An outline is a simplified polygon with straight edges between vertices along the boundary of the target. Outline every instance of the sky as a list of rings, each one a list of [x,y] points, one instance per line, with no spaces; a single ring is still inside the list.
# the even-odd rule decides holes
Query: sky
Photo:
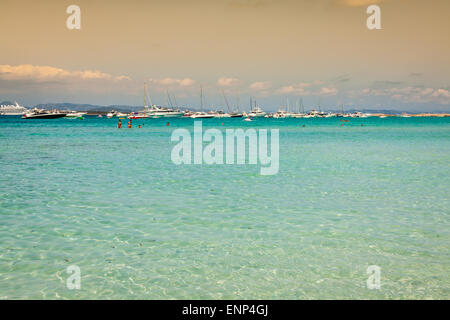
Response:
[[[450,0],[207,0],[51,0],[0,0],[0,100],[15,100],[24,105],[65,102],[107,105],[114,104],[143,105],[143,83],[147,83],[149,96],[154,104],[166,105],[167,93],[176,97],[177,106],[198,108],[200,104],[200,85],[203,89],[205,106],[226,109],[223,94],[230,104],[248,108],[250,97],[268,112],[288,103],[293,107],[300,98],[307,109],[321,105],[323,109],[337,109],[341,102],[346,108],[367,109],[387,109],[409,111],[450,111]],[[375,3],[381,8],[381,30],[368,30],[366,7]],[[74,4],[81,8],[81,30],[70,30],[66,27],[67,7]]]

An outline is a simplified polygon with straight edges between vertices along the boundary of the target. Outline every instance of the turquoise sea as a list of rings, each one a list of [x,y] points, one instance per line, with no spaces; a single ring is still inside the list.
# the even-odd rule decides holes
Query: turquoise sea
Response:
[[[170,157],[174,143],[169,140],[175,128],[193,129],[193,119],[154,119],[135,121],[135,125],[145,123],[144,128],[116,129],[117,119],[88,117],[84,120],[29,120],[2,116],[0,123],[0,299],[355,299],[450,299],[450,118],[375,118],[353,119],[344,124],[339,118],[319,119],[259,119],[249,123],[238,119],[203,119],[203,128],[263,128],[280,130],[280,165],[278,175],[261,176],[257,165],[174,165]],[[81,271],[81,289],[69,290],[66,286],[67,266],[77,265]],[[367,268],[371,265],[380,266],[380,290],[366,288]]]

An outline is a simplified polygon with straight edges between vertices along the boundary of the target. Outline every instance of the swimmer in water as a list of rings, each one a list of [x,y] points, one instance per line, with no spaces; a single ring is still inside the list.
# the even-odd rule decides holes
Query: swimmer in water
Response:
[[[121,121],[119,118],[117,127],[120,129],[121,127]]]

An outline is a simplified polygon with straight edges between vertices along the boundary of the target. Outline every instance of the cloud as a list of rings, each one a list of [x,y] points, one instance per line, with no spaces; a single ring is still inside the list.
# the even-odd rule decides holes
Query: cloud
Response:
[[[0,65],[0,80],[23,80],[41,82],[71,80],[109,80],[116,81],[131,80],[130,77],[122,75],[116,76],[96,70],[74,71],[65,70],[65,69],[48,66],[37,66],[28,64],[14,66],[8,65]]]
[[[440,97],[449,98],[450,100],[450,94],[449,90],[442,89],[438,89],[432,93],[431,96],[434,97]]]
[[[180,79],[167,77],[167,78],[158,79],[154,79],[150,78],[149,82],[157,85],[168,86],[177,86],[186,87],[191,86],[195,84],[195,80],[188,78]]]
[[[336,95],[338,91],[335,87],[323,87],[322,89],[321,87],[320,94],[323,95]]]
[[[298,85],[290,85],[282,87],[276,91],[279,93],[284,94],[303,95],[308,95],[309,93],[302,87]]]
[[[382,0],[334,0],[333,3],[343,6],[351,7],[368,6],[374,4],[378,4],[384,1]]]
[[[239,79],[235,78],[227,77],[222,77],[218,79],[217,84],[217,85],[222,86],[233,86],[238,84],[239,83]]]
[[[320,80],[316,80],[311,82],[302,82],[295,84],[291,84],[280,88],[276,91],[281,94],[290,94],[302,96],[310,95],[327,94],[333,94],[331,88],[327,88],[323,93],[319,87],[325,83]]]
[[[405,103],[429,103],[450,104],[450,91],[446,89],[442,88],[431,88],[415,87],[410,86],[398,88],[399,87],[379,89],[369,88],[364,89],[359,92],[352,92],[352,96],[378,96],[390,98],[394,100],[399,101]]]
[[[258,91],[266,90],[270,88],[271,87],[271,83],[269,82],[253,82],[249,87],[250,89]]]

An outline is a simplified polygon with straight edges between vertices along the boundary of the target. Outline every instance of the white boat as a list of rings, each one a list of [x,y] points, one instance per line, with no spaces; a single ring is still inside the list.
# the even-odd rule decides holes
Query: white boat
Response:
[[[227,118],[231,117],[230,114],[226,113],[225,113],[222,111],[217,111],[213,113],[214,117],[217,118]]]
[[[350,117],[355,118],[367,118],[368,116],[368,115],[364,113],[357,111],[359,112],[355,112],[351,114],[350,113]]]
[[[83,119],[83,117],[86,113],[81,112],[77,112],[73,111],[71,112],[67,114],[66,114],[65,118],[76,119]]]
[[[108,118],[116,117],[118,113],[119,112],[117,112],[113,110],[111,112],[107,113],[106,117],[107,115],[107,119]]]
[[[151,106],[153,107],[147,109],[145,112],[150,118],[167,118],[182,117],[185,113],[181,111],[164,108],[163,107]]]
[[[403,113],[399,116],[401,117],[406,118],[412,117],[411,116],[405,113]]]
[[[129,115],[126,113],[120,112],[112,110],[113,111],[109,112],[106,116],[109,118],[118,117],[126,117]]]
[[[248,117],[243,120],[245,121],[252,121],[254,120],[250,117]]]
[[[16,101],[14,105],[1,105],[0,108],[0,115],[23,115],[27,113],[28,111],[28,109],[22,106],[20,106]]]
[[[143,119],[148,118],[150,117],[146,114],[141,112],[132,112],[132,113],[128,115],[128,119]]]
[[[200,112],[193,112],[190,116],[190,118],[214,118],[214,114],[212,113],[208,113],[203,111],[203,90],[201,85],[200,87]]]
[[[263,111],[260,107],[256,106],[249,112],[248,116],[253,117],[264,117],[266,114],[267,113]]]
[[[194,118],[214,118],[214,114],[212,114],[204,112],[198,112],[193,114],[189,117]]]

